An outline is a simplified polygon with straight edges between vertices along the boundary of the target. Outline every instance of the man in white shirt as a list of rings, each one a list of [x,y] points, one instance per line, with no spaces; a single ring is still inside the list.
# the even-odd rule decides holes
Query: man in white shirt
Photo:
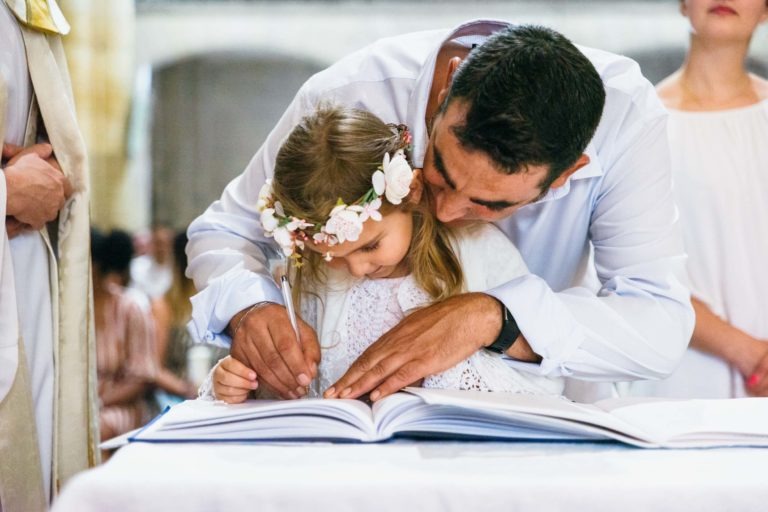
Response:
[[[413,165],[422,168],[439,219],[445,223],[474,219],[494,220],[519,248],[532,273],[483,294],[462,294],[414,313],[372,345],[325,396],[357,397],[369,391],[374,400],[428,375],[447,369],[477,350],[490,346],[515,360],[510,363],[542,375],[567,376],[590,381],[617,381],[664,377],[672,371],[688,344],[694,317],[684,284],[684,255],[672,196],[664,109],[634,61],[594,49],[576,48],[554,31],[533,27],[515,27],[500,22],[474,21],[452,30],[415,33],[382,40],[347,57],[309,79],[241,176],[230,182],[222,197],[189,227],[189,273],[201,291],[194,299],[192,327],[204,341],[226,345],[233,333],[232,355],[253,367],[261,381],[285,397],[299,397],[315,372],[320,353],[314,333],[303,323],[299,350],[277,288],[266,271],[266,259],[258,245],[266,240],[258,224],[257,195],[264,181],[272,176],[275,156],[285,135],[319,103],[331,101],[369,110],[387,122],[408,124],[413,133]],[[592,288],[585,284],[590,273],[600,281]]]

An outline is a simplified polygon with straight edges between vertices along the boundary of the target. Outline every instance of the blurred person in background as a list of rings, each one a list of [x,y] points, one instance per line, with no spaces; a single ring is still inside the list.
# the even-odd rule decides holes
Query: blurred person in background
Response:
[[[169,290],[173,277],[172,264],[172,241],[174,234],[172,229],[162,224],[155,224],[152,228],[147,253],[135,257],[132,261],[130,266],[131,286],[143,292],[152,300],[162,296]]]
[[[88,172],[85,147],[77,124],[70,83],[61,40],[70,28],[54,0],[0,0],[0,142],[2,149],[0,180],[0,217],[6,224],[0,236],[0,505],[5,512],[46,510],[51,498],[70,476],[98,462],[95,401],[89,399],[95,392],[93,321],[90,306],[90,261],[88,253]]]
[[[130,295],[126,293],[122,284],[128,271],[132,255],[132,242],[129,234],[115,229],[106,236],[93,229],[91,239],[91,249],[93,260],[94,306],[97,350],[98,392],[100,403],[100,423],[101,439],[106,440],[139,427],[149,419],[144,397],[154,382],[157,372],[152,319]]]
[[[187,242],[187,234],[183,231],[176,234],[173,240],[172,282],[168,291],[162,296],[152,301],[152,314],[155,320],[156,334],[156,351],[159,370],[156,380],[157,389],[156,398],[161,411],[165,405],[171,405],[187,398],[194,398],[197,393],[197,388],[212,366],[213,348],[205,346],[193,346],[191,337],[186,327],[191,315],[190,297],[196,293],[193,282],[185,274],[187,263],[185,249]],[[188,360],[195,360],[200,358],[206,362],[205,367],[188,372]],[[188,358],[190,349],[203,352],[202,356],[198,354]]]
[[[753,33],[768,17],[768,5],[765,0],[686,0],[680,2],[680,11],[690,22],[690,46],[682,67],[657,86],[658,93],[670,112],[669,133],[676,193],[689,258],[688,265],[693,303],[697,318],[690,348],[675,373],[664,381],[634,383],[633,394],[704,398],[740,397],[747,395],[768,396],[768,319],[763,292],[768,288],[768,272],[764,260],[768,250],[768,202],[768,81],[747,71],[746,60]]]

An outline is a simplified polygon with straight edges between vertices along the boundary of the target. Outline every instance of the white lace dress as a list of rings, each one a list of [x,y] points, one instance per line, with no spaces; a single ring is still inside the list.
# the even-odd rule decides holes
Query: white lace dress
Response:
[[[329,270],[327,285],[303,301],[301,311],[302,318],[315,328],[321,344],[321,359],[317,379],[310,387],[308,396],[321,396],[322,392],[336,382],[365,350],[383,334],[396,325],[409,313],[432,302],[427,293],[419,287],[412,276],[389,279],[353,279],[344,272]],[[507,365],[501,356],[480,350],[451,369],[425,378],[423,387],[537,394],[562,394],[564,380],[522,372]],[[455,249],[461,263],[468,291],[485,291],[527,273],[527,269],[518,252],[505,235],[492,225],[480,224],[462,229],[458,236]],[[208,382],[201,390],[201,397],[210,398],[214,395]]]
[[[337,381],[363,352],[382,335],[397,324],[410,312],[430,303],[430,296],[418,286],[412,275],[400,278],[371,280],[367,279],[358,281],[347,292],[348,305],[345,309],[345,314],[338,325],[339,329],[321,343],[322,356],[317,386],[313,386],[310,394],[319,394]],[[455,389],[541,394],[560,393],[560,382],[521,373],[509,367],[501,357],[483,350],[478,352],[447,371],[427,377],[421,385],[432,388]]]

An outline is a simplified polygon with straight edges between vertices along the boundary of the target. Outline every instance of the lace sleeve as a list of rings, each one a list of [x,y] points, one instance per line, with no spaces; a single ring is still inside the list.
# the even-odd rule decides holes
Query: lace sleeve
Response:
[[[198,390],[198,399],[203,400],[209,401],[213,401],[217,400],[214,392],[213,381],[213,376],[215,371],[218,367],[222,360],[219,360],[212,368],[203,382],[200,386]]]
[[[452,368],[424,379],[423,387],[430,388],[507,392],[522,394],[561,394],[564,386],[562,379],[548,378],[521,372],[508,366],[500,356],[481,350]]]

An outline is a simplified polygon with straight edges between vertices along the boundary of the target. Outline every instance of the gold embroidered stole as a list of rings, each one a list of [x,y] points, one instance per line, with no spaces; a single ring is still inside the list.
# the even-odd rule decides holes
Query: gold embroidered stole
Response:
[[[52,34],[65,35],[69,33],[70,27],[55,0],[5,0],[6,3],[22,25],[30,29]]]
[[[86,149],[77,125],[69,76],[60,38],[22,27],[30,76],[47,137],[52,145],[60,167],[73,186],[73,195],[59,214],[57,230],[53,237],[57,262],[51,257],[53,282],[51,287],[54,316],[56,374],[54,408],[53,482],[54,493],[74,474],[96,464],[99,460],[98,441],[98,413],[96,387],[95,350],[90,260],[89,203],[88,171]]]

